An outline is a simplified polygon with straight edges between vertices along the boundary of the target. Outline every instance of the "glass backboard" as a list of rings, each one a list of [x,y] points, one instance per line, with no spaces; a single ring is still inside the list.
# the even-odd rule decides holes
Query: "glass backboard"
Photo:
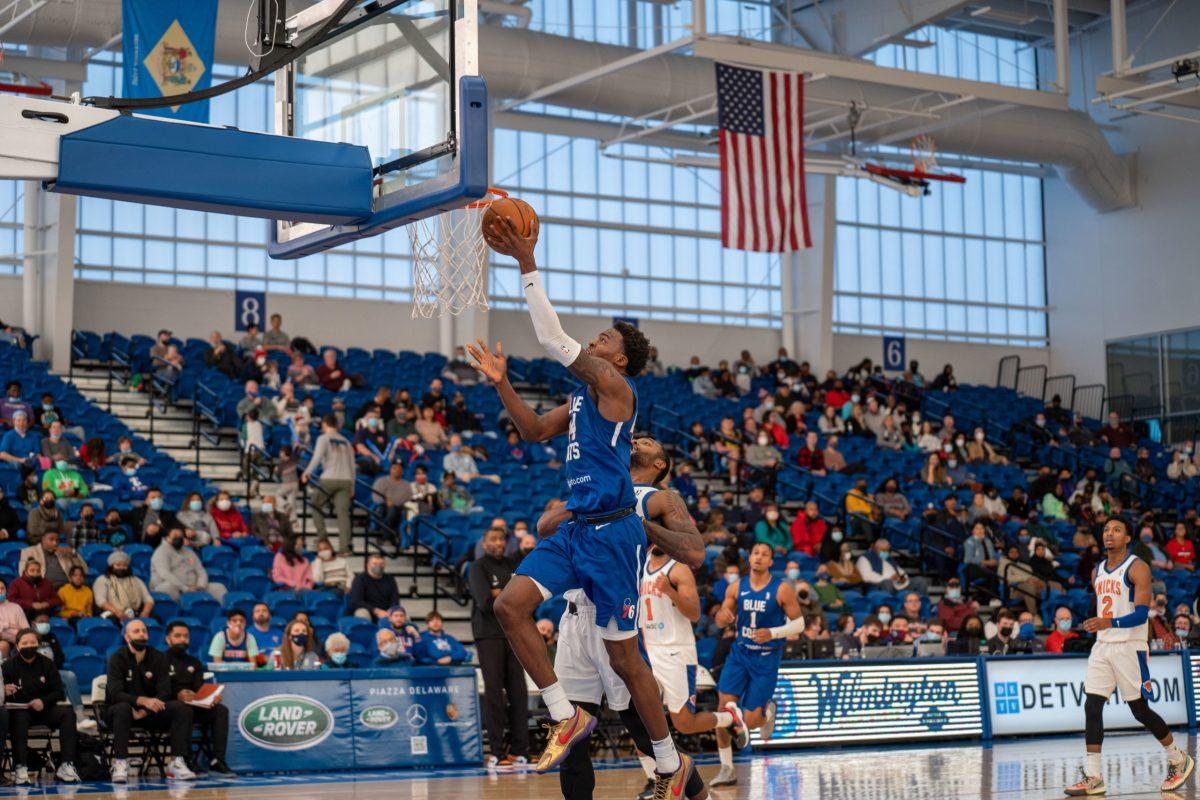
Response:
[[[478,74],[478,27],[477,0],[396,0],[363,6],[328,39],[276,74],[275,132],[312,140],[360,145],[368,148],[374,169],[374,216],[360,224],[336,226],[284,221],[273,223],[272,256],[296,257],[380,232],[479,198],[486,188],[486,90]]]

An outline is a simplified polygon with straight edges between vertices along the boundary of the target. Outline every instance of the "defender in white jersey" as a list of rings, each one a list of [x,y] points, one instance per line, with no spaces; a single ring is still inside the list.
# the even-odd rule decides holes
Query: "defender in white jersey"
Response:
[[[1137,720],[1146,727],[1165,748],[1168,761],[1167,776],[1161,786],[1162,791],[1174,790],[1184,783],[1194,771],[1195,760],[1176,746],[1171,732],[1161,717],[1150,708],[1148,701],[1152,687],[1148,666],[1147,621],[1152,592],[1150,566],[1129,552],[1130,528],[1122,518],[1107,521],[1102,536],[1108,558],[1096,566],[1093,579],[1098,615],[1085,621],[1083,626],[1086,631],[1096,633],[1096,642],[1090,653],[1085,680],[1085,699],[1087,763],[1081,780],[1064,791],[1070,796],[1103,795],[1106,789],[1101,772],[1101,749],[1103,738],[1103,707],[1116,688]]]
[[[695,705],[695,682],[698,660],[693,625],[701,613],[699,596],[692,571],[652,544],[642,573],[639,603],[639,620],[646,652],[654,675],[662,691],[663,701],[677,730],[685,735],[721,728],[732,728],[740,748],[748,745],[750,736],[737,705],[717,712],[697,712]],[[696,529],[680,497],[671,490],[658,489],[657,485],[669,470],[668,458],[656,440],[645,438],[634,441],[630,467],[637,499],[636,510],[643,519],[674,529]]]

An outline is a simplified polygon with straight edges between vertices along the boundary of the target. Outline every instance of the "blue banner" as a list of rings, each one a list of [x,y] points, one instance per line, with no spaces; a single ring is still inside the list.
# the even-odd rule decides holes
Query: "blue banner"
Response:
[[[904,370],[906,366],[906,342],[905,337],[897,336],[883,336],[883,345],[882,368],[886,371],[898,372]]]
[[[256,325],[261,333],[265,327],[266,315],[266,293],[262,291],[252,291],[236,290],[235,295],[235,330],[239,332],[245,332],[250,324]]]
[[[123,0],[123,50],[124,96],[128,98],[147,98],[168,97],[209,88],[212,78],[218,0]],[[209,100],[139,112],[174,119],[208,123],[209,118]]]
[[[418,667],[410,669],[408,677],[355,678],[351,683],[355,730],[354,743],[356,768],[362,769],[405,766],[481,764],[483,760],[480,715],[474,669],[436,667]]]

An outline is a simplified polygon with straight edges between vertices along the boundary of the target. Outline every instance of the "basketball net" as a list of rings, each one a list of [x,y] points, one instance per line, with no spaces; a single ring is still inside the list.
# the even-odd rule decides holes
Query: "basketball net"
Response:
[[[936,147],[934,137],[927,135],[923,135],[911,139],[910,146],[913,164],[916,171],[922,173],[933,173],[937,170]]]
[[[508,195],[502,190],[490,187],[485,198],[462,207],[408,225],[413,257],[413,318],[431,318],[457,315],[471,307],[488,310],[485,275],[490,251],[482,235],[481,225],[483,212],[493,202]]]

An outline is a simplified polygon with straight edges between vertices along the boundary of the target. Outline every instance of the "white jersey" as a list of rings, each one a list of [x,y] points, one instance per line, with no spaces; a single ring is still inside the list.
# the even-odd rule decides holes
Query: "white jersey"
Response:
[[[641,579],[639,617],[646,648],[660,647],[674,649],[685,648],[695,649],[695,639],[691,621],[678,609],[670,598],[656,589],[656,582],[659,575],[668,574],[677,562],[673,559],[669,559],[656,570],[649,569],[649,560],[643,565]]]
[[[640,484],[634,484],[634,490],[636,502],[635,507],[637,514],[644,520],[648,518],[647,515],[646,504],[649,498],[660,490],[652,485]]]
[[[1133,584],[1128,572],[1137,559],[1131,552],[1123,562],[1111,571],[1107,569],[1107,560],[1101,562],[1097,565],[1094,580],[1094,589],[1097,600],[1097,615],[1106,618],[1120,618],[1135,611]],[[1148,637],[1148,625],[1144,623],[1137,626],[1126,628],[1111,628],[1098,631],[1096,635],[1098,642],[1122,642],[1135,641],[1146,642]]]

